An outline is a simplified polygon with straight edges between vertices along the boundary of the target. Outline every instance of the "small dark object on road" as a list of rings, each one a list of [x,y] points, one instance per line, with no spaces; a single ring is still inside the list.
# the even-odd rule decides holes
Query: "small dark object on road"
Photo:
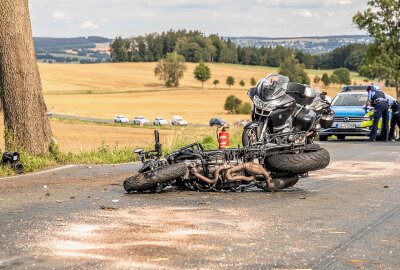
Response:
[[[390,187],[386,185],[382,188],[388,188]]]
[[[2,156],[2,164],[3,166],[10,165],[15,172],[19,174],[21,174],[24,172],[24,168],[22,164],[19,163],[20,158],[20,154],[17,152],[4,152]]]
[[[101,211],[102,210],[109,211],[116,211],[120,210],[120,208],[112,207],[104,206],[100,206]]]

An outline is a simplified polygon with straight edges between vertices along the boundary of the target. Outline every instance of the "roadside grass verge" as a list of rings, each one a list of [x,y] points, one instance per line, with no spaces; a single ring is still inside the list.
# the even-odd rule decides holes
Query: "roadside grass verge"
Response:
[[[30,173],[40,171],[49,168],[62,165],[73,164],[115,164],[139,161],[135,153],[134,155],[134,148],[130,147],[122,147],[117,145],[112,147],[103,143],[101,146],[96,149],[88,151],[80,151],[75,153],[69,152],[64,153],[59,150],[58,145],[50,145],[50,154],[33,156],[24,152],[20,152],[20,162],[24,167],[24,173]],[[184,133],[178,133],[171,137],[163,146],[163,153],[166,154],[192,143],[197,142],[201,143],[206,150],[218,149],[218,143],[216,135],[205,135],[196,136],[193,132],[195,130],[190,130],[190,132]],[[241,128],[233,128],[230,131],[230,147],[236,147],[241,144]],[[0,166],[0,176],[12,176],[16,174],[10,166]],[[149,138],[148,144],[141,146],[146,150],[152,150],[154,147],[154,138]]]
[[[113,164],[131,162],[137,161],[137,158],[131,148],[125,147],[110,147],[106,145],[102,145],[97,149],[90,151],[83,151],[76,153],[63,153],[58,151],[58,147],[53,147],[48,155],[40,155],[34,156],[21,151],[20,156],[20,162],[24,167],[24,172],[29,173],[39,171],[44,169],[67,164]],[[0,166],[0,176],[11,176],[16,174],[11,167],[7,165],[8,166]]]

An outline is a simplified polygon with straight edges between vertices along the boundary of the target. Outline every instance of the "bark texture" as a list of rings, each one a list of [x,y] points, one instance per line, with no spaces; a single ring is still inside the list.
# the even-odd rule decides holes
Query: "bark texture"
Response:
[[[39,72],[36,60],[29,13],[28,0],[0,0],[0,78],[1,100],[3,105],[5,129],[5,141],[6,149],[11,150],[24,150],[32,154],[48,153],[52,135],[50,125],[46,113],[47,109],[44,100]]]

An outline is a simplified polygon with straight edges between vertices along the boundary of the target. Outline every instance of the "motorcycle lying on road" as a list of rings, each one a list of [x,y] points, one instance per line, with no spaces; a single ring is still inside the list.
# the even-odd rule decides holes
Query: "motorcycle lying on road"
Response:
[[[244,128],[242,139],[243,145],[250,145],[254,143],[264,143],[271,142],[271,135],[276,134],[282,134],[290,132],[306,132],[305,140],[307,144],[313,144],[313,138],[318,135],[319,129],[332,126],[334,113],[330,108],[330,104],[326,97],[326,93],[318,93],[308,85],[290,82],[288,77],[277,74],[270,74],[258,82],[257,86],[249,90],[248,95],[253,102],[252,111],[252,121],[247,124]],[[289,139],[288,143],[292,142],[293,138],[289,136],[287,139]]]
[[[172,186],[187,190],[210,191],[242,191],[256,188],[268,191],[277,191],[295,185],[301,176],[308,172],[325,168],[329,164],[330,158],[329,154],[326,150],[315,145],[311,148],[305,144],[305,132],[290,132],[283,134],[271,134],[270,139],[276,143],[255,143],[244,147],[232,148],[221,150],[205,150],[200,143],[193,143],[162,157],[162,146],[159,140],[159,132],[155,130],[155,149],[146,152],[142,149],[134,150],[143,163],[138,173],[126,179],[123,184],[126,192],[142,192],[146,191],[155,192],[165,190]]]

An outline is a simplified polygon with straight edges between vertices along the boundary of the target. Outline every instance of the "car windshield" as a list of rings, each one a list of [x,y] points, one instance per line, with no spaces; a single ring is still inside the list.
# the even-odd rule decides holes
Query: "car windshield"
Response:
[[[360,93],[358,94],[345,94],[337,95],[333,101],[332,104],[332,106],[364,106],[367,100],[367,95],[365,94]]]
[[[277,74],[269,74],[268,76],[261,80],[259,82],[257,86],[257,94],[261,99],[266,100],[272,100],[280,97],[285,94],[287,86],[288,81],[289,83],[289,78],[285,76]]]

